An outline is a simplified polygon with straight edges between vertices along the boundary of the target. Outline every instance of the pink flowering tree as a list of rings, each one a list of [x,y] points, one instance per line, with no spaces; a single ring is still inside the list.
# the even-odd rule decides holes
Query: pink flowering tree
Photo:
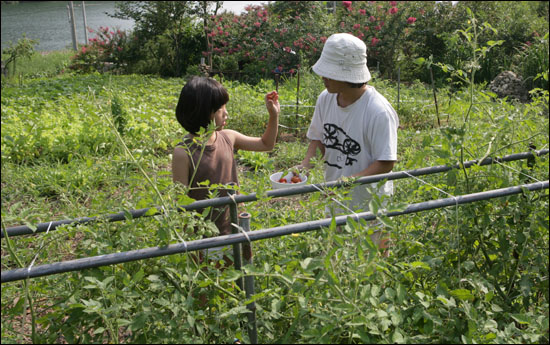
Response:
[[[235,15],[229,12],[225,12],[216,16],[212,16],[207,29],[207,37],[208,45],[207,50],[203,52],[203,55],[212,61],[212,68],[215,70],[236,70],[244,64],[253,60],[264,61],[267,47],[264,36],[267,29],[267,24],[268,17],[267,10],[262,6],[249,6],[244,14],[240,15]]]
[[[331,26],[326,15],[326,10],[320,2],[284,1],[279,2],[275,2],[272,7],[273,19],[271,23],[271,29],[268,35],[272,49],[271,52],[271,59],[272,67],[275,65],[282,67],[283,71],[292,72],[292,69],[312,65],[319,57],[327,37],[327,27]]]
[[[341,32],[347,32],[365,41],[367,46],[368,64],[373,67],[380,63],[381,69],[384,75],[391,75],[403,57],[412,55],[411,49],[415,42],[411,42],[409,38],[417,25],[417,21],[421,12],[420,3],[404,1],[343,1],[337,12],[338,18],[338,27]]]
[[[326,26],[322,24],[326,11],[316,2],[307,2],[296,1],[292,2],[276,2],[268,6],[248,6],[245,13],[237,15],[226,12],[211,18],[208,30],[209,48],[202,54],[206,57],[212,56],[213,69],[237,69],[266,75],[274,71],[278,66],[285,72],[293,72],[302,65],[308,65],[319,56],[326,36],[323,31]]]

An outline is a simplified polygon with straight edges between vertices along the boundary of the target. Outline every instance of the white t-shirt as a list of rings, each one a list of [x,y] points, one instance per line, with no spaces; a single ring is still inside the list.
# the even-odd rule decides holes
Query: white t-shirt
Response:
[[[318,98],[312,120],[306,136],[311,140],[320,140],[325,147],[325,181],[334,181],[341,177],[350,176],[363,170],[377,160],[392,161],[397,161],[397,129],[399,125],[399,120],[396,112],[387,100],[373,86],[368,86],[366,90],[358,100],[345,107],[339,107],[337,100],[337,93],[329,93],[325,89]],[[354,188],[352,192],[352,200],[348,204],[353,209],[368,210],[368,204],[370,197],[365,184]],[[379,195],[384,194],[389,195],[393,193],[393,181],[389,181],[378,191]],[[376,188],[376,182],[371,186]]]

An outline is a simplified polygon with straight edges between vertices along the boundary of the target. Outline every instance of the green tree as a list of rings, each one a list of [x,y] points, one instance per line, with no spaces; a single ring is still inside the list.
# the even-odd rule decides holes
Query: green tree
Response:
[[[23,34],[23,38],[19,39],[14,46],[10,40],[9,47],[2,51],[2,55],[7,55],[8,57],[5,62],[5,66],[11,71],[12,77],[16,71],[16,61],[21,58],[25,58],[30,59],[34,53],[34,46],[39,43],[38,40],[35,40],[26,38],[26,34]],[[8,68],[8,66],[13,66],[13,68]]]
[[[135,70],[148,73],[159,73],[166,76],[182,76],[189,65],[197,64],[201,53],[205,48],[204,32],[199,23],[199,19],[206,21],[212,10],[217,11],[222,2],[216,1],[129,1],[127,2],[117,2],[114,17],[124,19],[133,19],[135,23],[132,44],[130,48],[132,54],[129,62],[134,65]]]

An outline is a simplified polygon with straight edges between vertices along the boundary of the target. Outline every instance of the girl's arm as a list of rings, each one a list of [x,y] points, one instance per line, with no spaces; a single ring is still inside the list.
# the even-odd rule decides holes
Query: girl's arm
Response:
[[[233,142],[234,148],[251,151],[268,151],[273,149],[275,144],[278,131],[278,121],[280,110],[280,105],[278,101],[278,95],[274,90],[266,95],[265,100],[267,109],[269,114],[269,118],[266,129],[262,137],[250,137],[233,130],[224,130],[226,132]]]
[[[185,149],[181,147],[175,147],[173,154],[172,163],[172,172],[173,182],[178,182],[182,183],[186,186],[189,186],[189,163],[190,165],[189,157]]]

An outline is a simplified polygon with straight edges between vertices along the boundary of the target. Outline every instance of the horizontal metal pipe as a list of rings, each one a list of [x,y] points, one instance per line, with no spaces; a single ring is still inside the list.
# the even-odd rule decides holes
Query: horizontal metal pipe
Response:
[[[126,252],[109,254],[54,263],[33,267],[22,268],[1,272],[1,283],[55,274],[81,270],[103,266],[157,257],[194,251],[210,248],[254,241],[311,231],[330,226],[333,218],[328,218],[320,220],[305,222],[278,227],[247,232],[215,237],[158,247],[135,250]],[[521,193],[525,190],[534,191],[549,188],[549,180],[546,181],[458,196],[449,198],[433,200],[409,205],[405,210],[385,213],[385,215],[391,217],[451,206],[460,205],[493,198],[508,196]],[[355,214],[335,217],[336,225],[344,225],[349,217],[356,217],[367,220],[372,220],[377,217],[369,211]]]
[[[54,230],[60,225],[71,224],[83,224],[100,220],[106,220],[110,222],[125,220],[137,218],[149,215],[163,213],[162,207],[151,207],[142,209],[134,210],[96,217],[86,217],[48,222],[37,224],[35,230],[26,225],[10,227],[6,229],[8,236],[15,236],[39,233]],[[360,184],[375,183],[385,179],[392,180],[407,178],[411,175],[418,176],[440,173],[460,168],[459,163],[452,166],[443,165],[432,167],[428,167],[405,171],[394,172],[364,177],[358,179],[353,183]],[[200,209],[208,207],[216,207],[228,205],[235,202],[238,203],[257,201],[258,197],[255,192],[247,195],[237,195],[233,198],[229,197],[222,197],[197,201],[187,205],[176,207],[181,211],[187,210],[187,211]],[[314,185],[313,184],[268,191],[266,196],[274,198],[290,196],[308,193],[317,192],[319,188],[339,188],[348,185],[340,181],[333,181]],[[505,156],[501,158],[486,158],[480,162],[476,160],[469,161],[464,163],[464,168],[469,168],[474,165],[478,165],[483,166],[492,164],[496,162],[506,162],[532,158],[548,154],[549,150],[544,150],[519,153]],[[1,238],[5,237],[3,228],[1,234]]]

